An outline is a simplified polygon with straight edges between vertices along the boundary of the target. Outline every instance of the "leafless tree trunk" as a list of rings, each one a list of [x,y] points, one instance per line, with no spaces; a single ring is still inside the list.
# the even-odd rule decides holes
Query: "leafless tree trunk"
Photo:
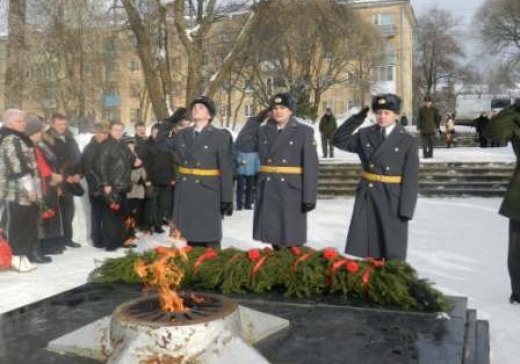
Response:
[[[431,95],[435,92],[440,81],[444,81],[455,74],[459,69],[457,62],[463,55],[463,52],[454,33],[456,22],[449,12],[435,8],[433,8],[418,20],[420,37],[419,44],[419,62],[422,66],[421,75],[421,83],[423,91],[426,95]]]
[[[26,41],[25,30],[26,4],[26,0],[9,0],[8,25],[7,54],[5,82],[5,102],[6,108],[15,107],[22,108],[24,96],[23,96],[25,72],[25,58],[24,54]]]
[[[144,26],[140,15],[133,0],[122,0],[131,28],[137,40],[137,51],[143,67],[145,82],[155,115],[159,120],[168,117],[168,109],[166,103],[167,96],[164,91],[160,68],[156,66],[156,61],[153,56],[153,52],[150,37]]]

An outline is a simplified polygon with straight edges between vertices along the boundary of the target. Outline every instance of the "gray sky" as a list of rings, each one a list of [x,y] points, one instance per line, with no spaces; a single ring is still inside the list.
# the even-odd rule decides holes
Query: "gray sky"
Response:
[[[412,6],[416,15],[419,16],[426,12],[430,8],[434,6],[449,12],[456,18],[460,18],[463,23],[467,24],[471,22],[476,11],[484,4],[485,0],[410,0]]]

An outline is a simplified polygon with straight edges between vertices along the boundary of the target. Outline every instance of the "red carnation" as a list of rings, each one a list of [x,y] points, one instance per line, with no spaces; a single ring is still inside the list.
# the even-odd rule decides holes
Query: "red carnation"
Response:
[[[192,251],[193,249],[193,247],[191,246],[184,246],[181,250],[184,252],[188,253]]]
[[[113,203],[110,205],[110,209],[114,211],[118,211],[120,209],[120,205],[117,203]]]
[[[165,247],[163,246],[159,246],[154,249],[156,253],[161,255],[166,253],[169,250]]]
[[[215,250],[211,248],[207,248],[209,249],[206,249],[205,255],[208,259],[212,259],[217,258],[218,255],[217,254]]]
[[[385,265],[385,261],[381,260],[377,260],[374,262],[374,266],[377,267],[383,267]]]
[[[45,211],[41,213],[41,216],[43,220],[48,220],[52,218],[52,217],[48,211]]]
[[[347,264],[346,268],[349,273],[355,273],[359,271],[359,264],[357,262],[351,261]]]
[[[250,260],[254,261],[258,259],[261,255],[261,254],[260,250],[256,249],[252,249],[248,251],[248,256]]]
[[[330,261],[333,260],[338,257],[339,253],[338,255],[337,251],[331,248],[327,248],[323,250],[323,257],[328,260]]]
[[[289,248],[291,249],[291,250],[294,255],[301,255],[301,250],[298,246],[294,246]]]

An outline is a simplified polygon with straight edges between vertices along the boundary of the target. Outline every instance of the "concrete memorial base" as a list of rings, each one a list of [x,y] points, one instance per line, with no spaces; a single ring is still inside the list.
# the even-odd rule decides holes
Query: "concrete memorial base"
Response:
[[[264,315],[257,319],[242,311],[255,310],[290,321],[290,325],[274,334],[260,326],[256,328],[267,336],[254,344],[259,360],[265,360],[273,364],[343,364],[348,363],[383,364],[489,364],[489,329],[487,321],[477,320],[475,311],[467,309],[467,298],[451,297],[454,307],[449,316],[414,312],[405,312],[387,307],[370,306],[358,301],[346,301],[339,297],[332,296],[309,299],[287,299],[280,294],[272,293],[260,295],[249,294],[231,296],[240,306],[239,311],[244,336],[248,327],[247,319],[264,325]],[[112,353],[107,344],[109,317],[119,305],[142,296],[141,287],[129,285],[85,285],[33,304],[0,315],[0,363],[19,364],[98,364]],[[208,347],[195,359],[219,364],[218,358],[226,358],[226,363],[254,364],[263,362],[248,356],[237,361],[227,356],[210,357],[215,352]],[[249,339],[236,334],[232,340],[225,342],[226,350],[252,355]],[[65,347],[73,347],[77,351],[65,354]],[[49,343],[55,347],[52,351],[48,349]],[[227,326],[221,329],[232,332]]]
[[[48,349],[59,353],[88,357],[109,364],[175,363],[219,364],[248,363],[268,364],[269,363],[252,345],[289,326],[289,321],[238,305],[233,301],[222,297],[225,306],[213,317],[196,319],[191,322],[167,323],[133,318],[128,312],[133,305],[157,299],[145,297],[125,303],[117,307],[111,317],[105,317],[48,343]]]

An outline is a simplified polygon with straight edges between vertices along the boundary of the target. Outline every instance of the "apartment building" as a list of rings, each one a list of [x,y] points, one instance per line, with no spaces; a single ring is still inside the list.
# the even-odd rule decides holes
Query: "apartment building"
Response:
[[[131,32],[119,30],[108,35],[100,42],[101,52],[91,52],[81,59],[73,73],[82,81],[72,84],[79,90],[78,101],[69,100],[64,102],[64,97],[53,94],[67,78],[69,74],[59,69],[64,66],[47,60],[35,69],[35,73],[44,73],[45,85],[42,93],[37,94],[31,91],[23,105],[25,109],[47,117],[57,110],[67,113],[73,122],[91,125],[93,119],[120,120],[128,124],[140,121],[151,123],[156,122],[146,91],[141,62],[136,51],[136,42]],[[333,86],[322,95],[317,114],[322,114],[326,107],[331,107],[336,115],[343,115],[352,107],[369,103],[371,94],[389,92],[396,93],[403,98],[403,109],[408,115],[412,115],[412,75],[416,20],[409,0],[334,0],[339,3],[353,7],[365,21],[371,23],[379,32],[383,40],[383,52],[385,56],[370,65],[370,86],[361,97],[355,83],[348,80]],[[219,108],[217,123],[230,126],[238,125],[257,112],[263,105],[255,99],[254,89],[245,80],[239,80],[233,89],[225,86],[214,96]],[[184,55],[179,39],[171,33],[172,45],[169,51],[173,82],[171,91],[174,106],[186,105],[185,88],[188,61]],[[204,69],[204,77],[208,80],[218,67],[218,48],[230,35],[221,29],[227,27],[242,15],[238,14],[214,25],[214,35],[209,43]],[[5,38],[0,38],[0,106],[4,106]],[[265,66],[263,70],[268,91],[272,93],[285,88],[284,84]]]

